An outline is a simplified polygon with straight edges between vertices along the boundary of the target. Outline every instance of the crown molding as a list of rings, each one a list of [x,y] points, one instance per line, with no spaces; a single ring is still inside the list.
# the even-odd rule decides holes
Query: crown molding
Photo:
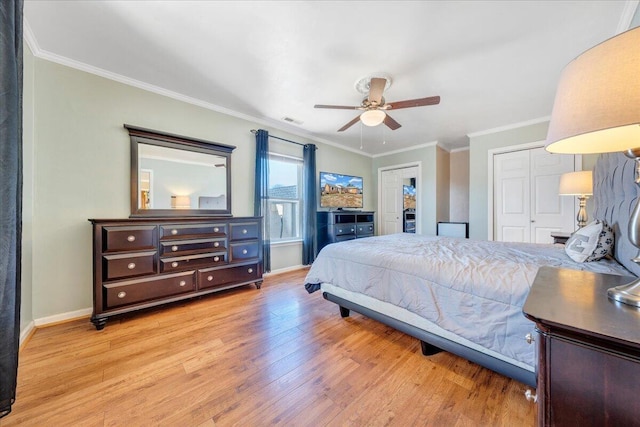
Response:
[[[515,129],[522,127],[541,123],[550,121],[551,116],[547,116],[520,122],[511,124],[489,129],[471,133],[467,134],[468,138],[473,138],[486,135],[500,132]]]
[[[469,151],[470,149],[470,147],[468,146],[464,147],[456,148],[450,150],[450,153],[455,153],[465,151]]]
[[[437,141],[432,141],[434,142],[430,142],[409,147],[386,152],[385,153],[377,154],[370,156],[373,158],[377,158],[395,154],[411,151],[422,148],[430,147],[439,145]],[[443,148],[440,144],[440,147],[446,150],[447,149]]]

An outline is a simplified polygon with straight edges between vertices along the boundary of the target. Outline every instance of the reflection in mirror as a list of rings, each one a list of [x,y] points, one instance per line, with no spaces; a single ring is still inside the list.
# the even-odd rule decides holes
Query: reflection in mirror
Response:
[[[236,147],[175,135],[125,125],[131,137],[131,200],[132,216],[158,216],[231,215],[231,180],[231,152]]]
[[[221,156],[181,150],[154,145],[139,143],[138,148],[139,186],[140,192],[138,209],[210,209],[227,210],[226,197],[226,158]]]

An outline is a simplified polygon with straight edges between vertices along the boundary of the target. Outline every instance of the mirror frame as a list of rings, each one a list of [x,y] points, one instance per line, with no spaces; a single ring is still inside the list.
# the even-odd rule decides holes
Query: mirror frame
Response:
[[[161,132],[124,124],[130,135],[131,153],[130,185],[131,193],[131,217],[177,217],[200,216],[231,216],[231,153],[237,147],[209,141]],[[140,193],[139,184],[138,144],[142,143],[181,150],[191,151],[220,156],[226,158],[226,209],[215,210],[211,209],[140,209],[138,197]]]

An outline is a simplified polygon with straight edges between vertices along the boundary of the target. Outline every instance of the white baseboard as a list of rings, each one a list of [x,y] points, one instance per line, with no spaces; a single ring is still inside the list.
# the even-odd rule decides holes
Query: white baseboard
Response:
[[[51,324],[69,320],[90,316],[92,312],[92,308],[86,308],[84,309],[78,310],[41,318],[37,319],[34,319],[35,327],[39,327],[44,326]]]
[[[19,346],[21,347],[25,341],[31,334],[34,330],[35,329],[35,325],[34,321],[31,321],[21,332],[19,338]]]
[[[295,266],[287,267],[275,270],[263,274],[263,277],[270,277],[268,276],[276,275],[289,272],[306,268],[310,267],[309,266],[301,265],[297,265]]]

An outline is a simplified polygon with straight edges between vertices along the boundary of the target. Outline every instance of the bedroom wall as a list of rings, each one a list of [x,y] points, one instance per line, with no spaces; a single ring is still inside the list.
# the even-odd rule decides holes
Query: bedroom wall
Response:
[[[34,150],[30,156],[33,170],[25,180],[32,179],[33,191],[30,197],[33,209],[31,241],[32,261],[23,263],[24,273],[32,276],[33,284],[23,301],[32,301],[31,318],[44,322],[56,320],[58,316],[84,315],[92,304],[92,267],[90,218],[127,218],[130,212],[129,199],[129,138],[123,123],[234,145],[232,178],[233,216],[253,215],[254,137],[250,129],[265,128],[272,134],[304,143],[310,140],[249,121],[220,113],[37,58],[25,62],[26,72],[34,74]],[[370,158],[318,142],[317,169],[358,174],[367,182],[372,183]],[[273,248],[273,269],[292,267],[300,264],[300,244]],[[365,208],[372,209],[376,206],[366,199]]]
[[[450,199],[449,220],[453,222],[469,222],[469,149],[464,149],[450,152]]]
[[[529,125],[488,134],[470,136],[469,167],[469,224],[470,238],[488,240],[488,151],[492,149],[529,143],[546,140],[548,121]]]
[[[449,221],[450,199],[450,153],[439,146],[436,146],[436,194],[436,222],[441,221]]]
[[[437,164],[436,143],[416,148],[416,149],[403,151],[381,156],[374,157],[371,171],[377,179],[378,173],[378,169],[389,166],[402,165],[421,162],[422,168],[422,181],[419,190],[420,194],[419,207],[418,207],[421,224],[421,233],[435,235],[436,231],[437,205]],[[377,206],[378,190],[376,181],[374,192],[376,198],[375,203],[375,208],[377,211]]]
[[[34,122],[34,57],[31,51],[25,43],[23,51],[24,72],[23,77],[23,174],[22,239],[21,301],[20,320],[20,330],[24,332],[33,320],[32,283],[32,249],[33,196]]]

